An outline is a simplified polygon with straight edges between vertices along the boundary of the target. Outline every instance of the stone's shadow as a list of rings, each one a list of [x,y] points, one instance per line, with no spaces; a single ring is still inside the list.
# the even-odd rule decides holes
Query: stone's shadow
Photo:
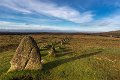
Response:
[[[40,51],[45,51],[50,49],[47,48],[44,48],[40,49]]]
[[[103,51],[97,51],[97,52],[86,54],[80,55],[78,56],[65,59],[56,60],[56,61],[49,62],[45,64],[44,63],[43,70],[49,70],[54,68],[62,64],[73,61],[78,59],[85,58],[95,55],[99,54]]]
[[[12,79],[9,80],[33,80],[33,77],[29,76],[23,76],[19,77],[15,77]]]
[[[0,46],[0,53],[5,51],[12,50],[10,49],[14,50],[16,47],[17,49],[18,44],[8,44],[10,45]]]
[[[41,54],[41,57],[47,56],[49,54]]]
[[[42,51],[41,54],[41,57],[47,56],[49,54],[47,53],[43,53],[42,52],[46,51],[50,50],[46,48],[42,48],[42,49],[39,50]]]
[[[59,57],[66,56],[64,55],[75,53],[70,49],[64,49],[62,50],[57,52],[57,56],[55,57]]]
[[[72,51],[68,51],[70,52],[65,52],[61,54],[57,54],[56,58],[57,57],[61,57],[69,54],[75,53]]]

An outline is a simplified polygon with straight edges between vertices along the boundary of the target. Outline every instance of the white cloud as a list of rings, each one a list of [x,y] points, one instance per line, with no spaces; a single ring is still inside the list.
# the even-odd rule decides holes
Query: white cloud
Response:
[[[0,1],[0,6],[2,6],[10,8],[14,10],[19,11],[25,13],[31,13],[29,10],[19,7],[18,4],[17,4],[14,2],[18,0],[11,0],[13,1],[9,0],[2,0],[4,1]],[[18,1],[18,3],[19,3],[19,2]]]
[[[92,24],[88,24],[89,26],[84,25],[82,26],[55,26],[51,25],[53,26],[47,25],[40,25],[32,24],[26,25],[26,23],[20,23],[10,22],[4,21],[0,21],[0,30],[9,30],[13,31],[14,30],[32,30],[30,31],[35,30],[47,30],[45,31],[54,30],[68,31],[72,31],[75,32],[73,31],[80,32],[105,32],[109,31],[118,30],[120,29],[120,27],[114,26],[114,27],[110,25],[108,25],[100,26],[101,22],[101,20],[99,23],[99,21],[95,23],[95,22]]]
[[[94,22],[95,25],[100,27],[105,26],[109,26],[113,27],[120,26],[120,15],[114,14],[116,15],[112,15],[99,20],[95,21]]]
[[[34,25],[35,24],[26,25],[26,23],[22,23],[10,22],[4,21],[0,21],[0,29],[13,30],[20,30],[18,29],[23,30],[27,30],[25,29],[30,30],[43,30],[48,29],[49,31],[50,27],[46,26]]]
[[[86,30],[90,31],[91,30],[92,31],[100,31],[104,32],[109,31],[120,30],[120,15],[116,14],[109,16],[98,20],[94,20],[93,22],[86,24],[88,25],[84,24],[83,23],[83,27],[87,28]],[[86,27],[86,26],[87,26],[88,27]],[[89,29],[90,29],[90,30],[89,30]]]
[[[74,28],[69,28],[65,27],[61,28],[63,26],[57,27],[59,26],[54,26],[44,25],[30,24],[22,23],[10,22],[4,21],[0,21],[0,30],[77,30],[73,27]]]
[[[35,29],[40,30],[66,30],[83,31],[100,31],[104,32],[105,31],[120,30],[120,16],[119,14],[115,14],[107,17],[101,18],[103,19],[95,20],[93,19],[93,15],[90,11],[82,13],[68,6],[58,6],[57,4],[53,3],[49,3],[36,0],[1,0],[0,5],[0,6],[4,6],[12,9],[18,11],[28,14],[36,12],[40,14],[44,14],[44,15],[56,17],[62,19],[66,19],[64,20],[71,21],[77,23],[82,23],[81,25],[77,26],[73,26],[69,25],[64,27],[62,26],[56,26],[40,25],[42,26],[38,25],[34,25],[34,24],[29,25],[25,25],[25,23],[20,23],[0,21],[0,29],[28,29],[37,30]],[[49,19],[39,19],[35,19],[29,18],[30,20],[39,21],[37,22],[43,21],[47,22],[47,20],[49,21]]]
[[[71,21],[77,23],[84,23],[89,22],[93,20],[93,14],[90,12],[89,11],[84,13],[80,13],[80,12],[68,6],[58,6],[58,5],[54,3],[50,3],[49,1],[49,3],[36,0],[2,0],[0,3],[1,6],[4,6],[12,9],[18,11],[25,13],[28,13],[35,12],[49,16],[51,16],[62,19],[69,21]]]

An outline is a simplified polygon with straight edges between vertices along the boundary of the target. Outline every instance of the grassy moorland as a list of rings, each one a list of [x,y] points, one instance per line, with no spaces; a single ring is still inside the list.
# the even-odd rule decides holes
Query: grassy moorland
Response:
[[[49,34],[44,35],[38,34],[40,35],[31,35],[36,41],[41,51],[43,62],[43,69],[40,71],[19,71],[7,73],[7,71],[10,67],[10,63],[9,63],[15,52],[15,50],[19,44],[21,39],[26,35],[0,35],[0,80],[120,80],[120,38],[106,37],[99,36],[81,35],[53,35],[55,34],[47,35]],[[69,41],[68,41],[62,45],[60,44],[56,44],[55,47],[57,51],[57,56],[55,57],[51,57],[47,55],[49,50],[44,47],[47,46],[47,45],[61,40],[66,37],[69,38]]]

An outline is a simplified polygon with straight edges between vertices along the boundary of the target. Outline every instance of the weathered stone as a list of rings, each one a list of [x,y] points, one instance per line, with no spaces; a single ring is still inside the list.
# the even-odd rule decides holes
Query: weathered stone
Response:
[[[62,46],[64,43],[62,39],[60,43]]]
[[[56,51],[54,46],[52,46],[49,52],[49,56],[56,56]]]
[[[22,70],[37,70],[42,68],[41,60],[41,56],[40,51],[37,45],[37,44],[33,38],[29,36],[25,36],[27,37],[24,37],[16,50],[16,52],[14,56],[10,62],[11,66],[9,70],[8,69],[8,73],[9,71]]]

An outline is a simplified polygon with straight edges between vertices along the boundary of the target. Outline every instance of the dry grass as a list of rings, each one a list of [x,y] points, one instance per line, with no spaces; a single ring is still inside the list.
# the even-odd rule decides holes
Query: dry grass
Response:
[[[9,62],[11,59],[14,53],[17,46],[20,42],[20,40],[25,36],[23,35],[0,35],[0,76],[4,78],[9,80],[10,78],[17,77],[24,75],[29,75],[33,77],[33,78],[37,78],[35,76],[39,77],[39,79],[44,80],[120,80],[120,57],[120,38],[114,38],[98,36],[78,35],[50,35],[46,34],[46,35],[39,34],[37,35],[31,35],[36,41],[38,45],[41,50],[42,58],[44,61],[44,69],[41,71],[36,71],[31,72],[27,71],[11,73],[7,74],[7,78],[4,77],[4,76],[6,72],[9,68],[10,66]],[[69,42],[68,40],[64,45],[58,44],[55,45],[57,52],[57,56],[55,57],[51,57],[47,56],[48,52],[48,49],[44,48],[44,46],[55,42],[58,42],[65,38],[69,38]]]

